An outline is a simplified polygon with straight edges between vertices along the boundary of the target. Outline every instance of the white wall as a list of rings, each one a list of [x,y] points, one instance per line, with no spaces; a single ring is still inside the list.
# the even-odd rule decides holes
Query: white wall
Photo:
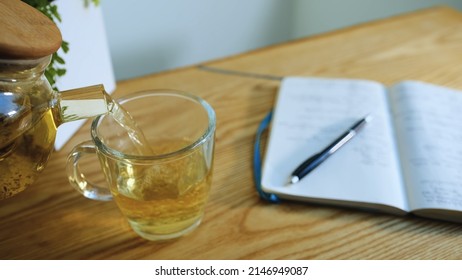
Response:
[[[138,0],[134,1],[118,0],[101,0],[116,79],[123,79],[200,62],[242,52],[289,39],[291,35],[291,16],[292,10],[291,1],[269,0],[235,0],[231,1],[215,0]]]
[[[449,5],[462,10],[462,0],[234,0],[230,1],[220,0],[138,0],[134,1],[118,0],[101,0],[110,50],[116,79],[120,80],[219,58],[304,36],[320,33],[363,22],[381,18],[434,5]]]

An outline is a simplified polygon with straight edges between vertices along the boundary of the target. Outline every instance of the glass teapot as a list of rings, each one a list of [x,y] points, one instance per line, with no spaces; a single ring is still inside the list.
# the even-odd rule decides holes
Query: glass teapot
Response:
[[[0,1],[0,25],[3,29],[0,33],[0,200],[10,197],[20,192],[33,183],[44,168],[53,149],[57,128],[61,124],[65,122],[94,116],[106,113],[111,105],[110,99],[101,85],[65,91],[60,93],[53,90],[44,75],[45,70],[49,63],[52,53],[56,52],[61,43],[61,34],[54,23],[38,11],[19,0]]]

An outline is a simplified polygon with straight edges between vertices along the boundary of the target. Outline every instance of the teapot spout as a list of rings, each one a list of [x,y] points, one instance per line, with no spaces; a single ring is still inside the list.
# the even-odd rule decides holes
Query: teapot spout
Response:
[[[103,85],[96,85],[92,86],[58,92],[59,97],[57,97],[59,114],[58,125],[66,122],[93,117],[104,114],[111,110],[112,103],[109,96],[106,92]]]

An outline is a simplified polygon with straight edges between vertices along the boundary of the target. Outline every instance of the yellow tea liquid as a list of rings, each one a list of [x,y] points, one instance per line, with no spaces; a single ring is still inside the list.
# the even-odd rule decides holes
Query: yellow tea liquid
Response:
[[[179,236],[197,226],[200,222],[208,196],[212,178],[211,162],[207,162],[201,146],[187,154],[173,159],[157,160],[149,165],[111,162],[111,159],[100,157],[103,162],[102,166],[117,164],[117,167],[105,168],[105,174],[111,184],[111,191],[119,207],[135,231],[142,236],[148,239],[165,239]],[[185,142],[181,140],[170,140],[150,148],[157,154],[162,153],[162,150],[169,151],[174,147],[184,146]]]
[[[17,138],[13,143],[0,149],[0,200],[10,197],[22,191],[34,182],[41,171],[45,166],[53,147],[56,134],[56,128],[51,109],[43,113],[35,125]]]

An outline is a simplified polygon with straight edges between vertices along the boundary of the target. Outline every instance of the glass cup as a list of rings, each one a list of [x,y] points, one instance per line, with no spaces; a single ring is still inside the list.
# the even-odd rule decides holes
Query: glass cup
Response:
[[[195,229],[201,222],[211,186],[216,121],[214,112],[210,105],[200,98],[189,94],[170,90],[157,90],[145,92],[138,92],[117,101],[132,116],[138,127],[143,133],[146,142],[141,153],[139,146],[125,129],[115,121],[113,114],[96,117],[91,126],[91,139],[76,146],[68,156],[67,171],[70,183],[86,197],[99,200],[115,200],[122,213],[127,219],[132,229],[142,237],[149,240],[166,240],[179,237]],[[79,166],[79,159],[95,153],[98,158],[109,188],[96,185],[86,179]]]

